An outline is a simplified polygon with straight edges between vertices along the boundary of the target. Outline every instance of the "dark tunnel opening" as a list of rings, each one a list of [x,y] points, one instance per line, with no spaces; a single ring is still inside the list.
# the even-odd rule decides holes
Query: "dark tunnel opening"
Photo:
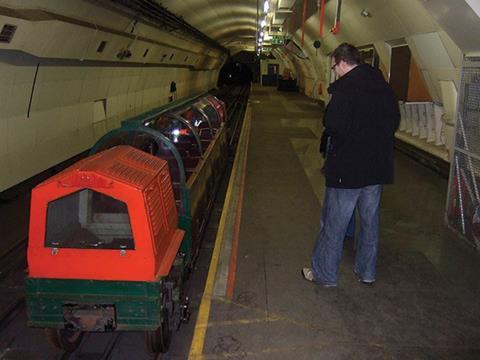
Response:
[[[243,51],[229,58],[220,71],[217,85],[220,87],[224,85],[247,85],[253,82],[259,82],[259,78],[260,70],[258,58],[256,57],[254,52]]]

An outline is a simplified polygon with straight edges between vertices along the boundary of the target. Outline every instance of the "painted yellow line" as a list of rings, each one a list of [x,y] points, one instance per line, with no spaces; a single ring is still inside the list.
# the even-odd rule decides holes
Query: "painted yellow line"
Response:
[[[215,242],[215,244],[207,277],[206,283],[199,310],[196,322],[191,346],[189,354],[189,359],[201,359],[202,356],[209,316],[214,285],[223,237],[225,229],[226,220],[229,215],[227,210],[229,209],[233,191],[235,178],[238,168],[241,163],[240,158],[238,154],[235,158],[229,182],[225,201]],[[250,105],[248,105],[242,128],[242,135],[245,134],[245,129],[250,119]],[[245,142],[243,135],[241,140],[242,144]],[[239,149],[243,149],[239,145]]]

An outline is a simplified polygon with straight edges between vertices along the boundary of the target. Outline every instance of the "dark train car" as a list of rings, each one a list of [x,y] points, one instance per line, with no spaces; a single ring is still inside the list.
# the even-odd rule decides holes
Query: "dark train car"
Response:
[[[112,131],[99,140],[92,150],[92,155],[36,187],[32,193],[29,248],[28,253],[29,274],[26,283],[29,326],[46,327],[47,335],[54,345],[67,351],[73,351],[78,345],[84,331],[145,330],[147,349],[154,353],[167,351],[172,330],[178,328],[181,321],[188,318],[188,300],[183,295],[183,282],[191,268],[200,246],[200,239],[227,161],[226,109],[223,103],[212,95],[205,94],[154,110],[123,122],[121,127]]]

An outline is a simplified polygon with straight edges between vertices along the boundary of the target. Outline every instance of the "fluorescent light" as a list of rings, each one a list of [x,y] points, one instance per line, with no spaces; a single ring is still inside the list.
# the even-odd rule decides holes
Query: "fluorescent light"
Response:
[[[269,9],[269,1],[267,0],[264,2],[264,12],[267,13]]]

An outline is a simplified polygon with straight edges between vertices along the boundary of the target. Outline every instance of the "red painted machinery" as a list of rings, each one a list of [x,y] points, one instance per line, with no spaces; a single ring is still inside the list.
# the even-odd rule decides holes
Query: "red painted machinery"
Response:
[[[83,331],[146,330],[147,344],[152,352],[165,351],[174,325],[171,320],[173,313],[179,311],[179,297],[174,285],[181,282],[181,274],[174,278],[172,267],[179,264],[178,253],[185,232],[178,229],[178,216],[167,161],[128,146],[117,146],[83,160],[37,186],[32,192],[28,254],[29,273],[26,284],[29,325],[47,328],[47,334],[54,344],[66,350],[71,350],[78,346]]]

